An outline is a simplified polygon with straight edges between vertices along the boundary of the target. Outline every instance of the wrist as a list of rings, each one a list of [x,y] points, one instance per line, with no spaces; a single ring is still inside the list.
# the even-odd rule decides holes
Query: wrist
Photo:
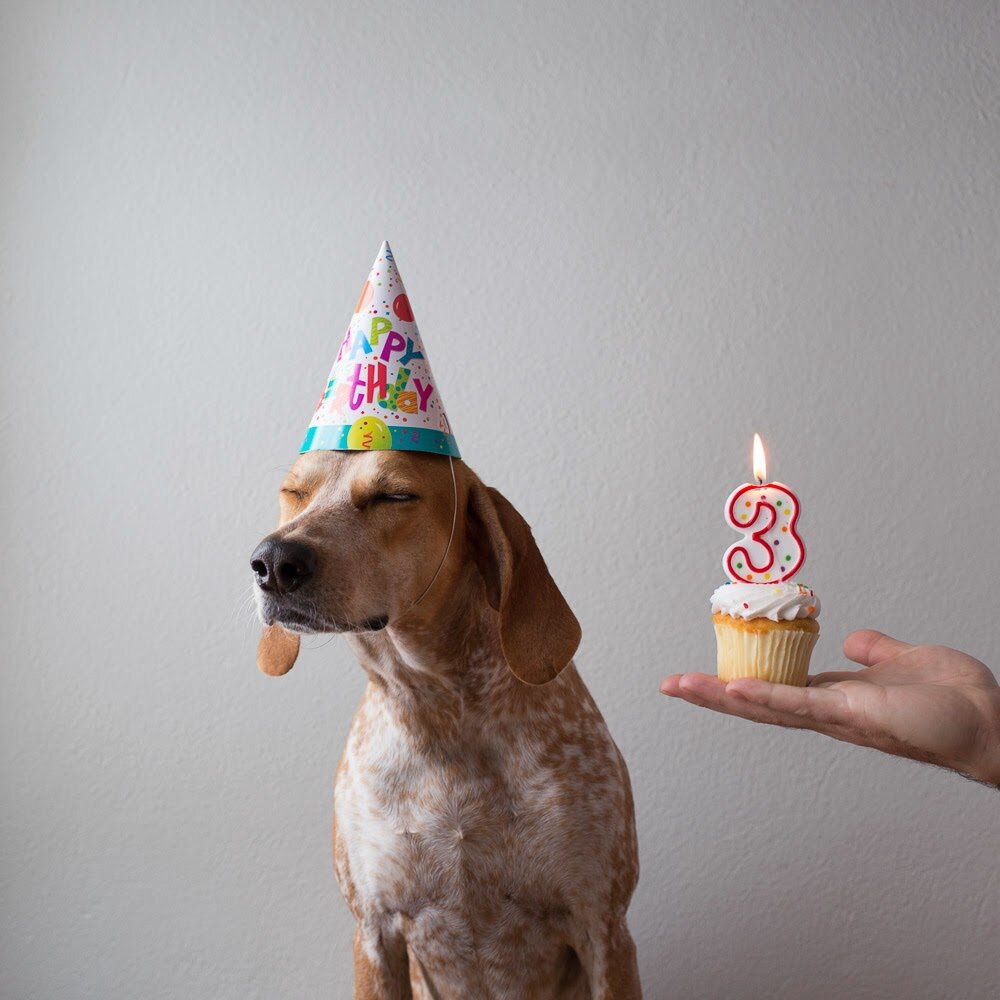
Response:
[[[971,777],[1000,789],[1000,749],[989,758],[980,763],[974,770],[969,773]]]
[[[987,728],[979,744],[977,756],[963,771],[974,779],[1000,788],[1000,699],[997,699],[995,718]]]

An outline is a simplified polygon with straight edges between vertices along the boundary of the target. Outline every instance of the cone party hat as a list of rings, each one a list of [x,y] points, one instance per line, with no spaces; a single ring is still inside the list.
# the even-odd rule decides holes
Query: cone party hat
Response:
[[[460,457],[409,301],[388,243],[384,242],[372,267],[333,366],[323,395],[299,451],[389,449],[419,451]]]

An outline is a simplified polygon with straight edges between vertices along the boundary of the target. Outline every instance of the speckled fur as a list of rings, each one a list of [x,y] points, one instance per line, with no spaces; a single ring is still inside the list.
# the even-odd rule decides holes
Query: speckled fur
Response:
[[[625,915],[638,875],[633,805],[627,769],[599,711],[572,663],[547,684],[526,684],[512,672],[500,617],[489,601],[489,587],[472,552],[471,528],[465,518],[435,595],[379,632],[349,634],[348,640],[369,677],[335,780],[334,856],[337,878],[356,920],[354,996],[359,1000],[571,1000],[630,1000],[641,996],[634,950]],[[483,487],[464,466],[459,479],[462,510]],[[545,622],[539,623],[534,641],[545,646]]]

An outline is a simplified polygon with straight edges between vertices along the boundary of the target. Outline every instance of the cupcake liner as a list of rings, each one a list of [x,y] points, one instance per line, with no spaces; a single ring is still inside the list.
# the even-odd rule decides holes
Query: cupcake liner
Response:
[[[801,629],[776,629],[764,631],[752,631],[722,622],[714,622],[718,652],[717,673],[720,679],[728,681],[739,678],[751,678],[797,686],[806,686],[811,653],[820,633]]]

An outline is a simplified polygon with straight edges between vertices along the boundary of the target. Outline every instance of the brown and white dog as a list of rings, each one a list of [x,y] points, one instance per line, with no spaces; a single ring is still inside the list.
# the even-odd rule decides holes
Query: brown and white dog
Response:
[[[334,851],[337,879],[358,924],[354,943],[355,999],[528,1000],[579,998],[631,1000],[642,995],[626,913],[638,876],[633,804],[627,769],[598,709],[571,661],[581,636],[578,623],[549,574],[526,522],[500,493],[485,486],[463,462],[424,453],[378,452],[310,452],[300,457],[282,485],[280,525],[251,556],[264,632],[257,659],[266,674],[285,674],[296,661],[300,633],[343,632],[369,677],[336,777]]]

